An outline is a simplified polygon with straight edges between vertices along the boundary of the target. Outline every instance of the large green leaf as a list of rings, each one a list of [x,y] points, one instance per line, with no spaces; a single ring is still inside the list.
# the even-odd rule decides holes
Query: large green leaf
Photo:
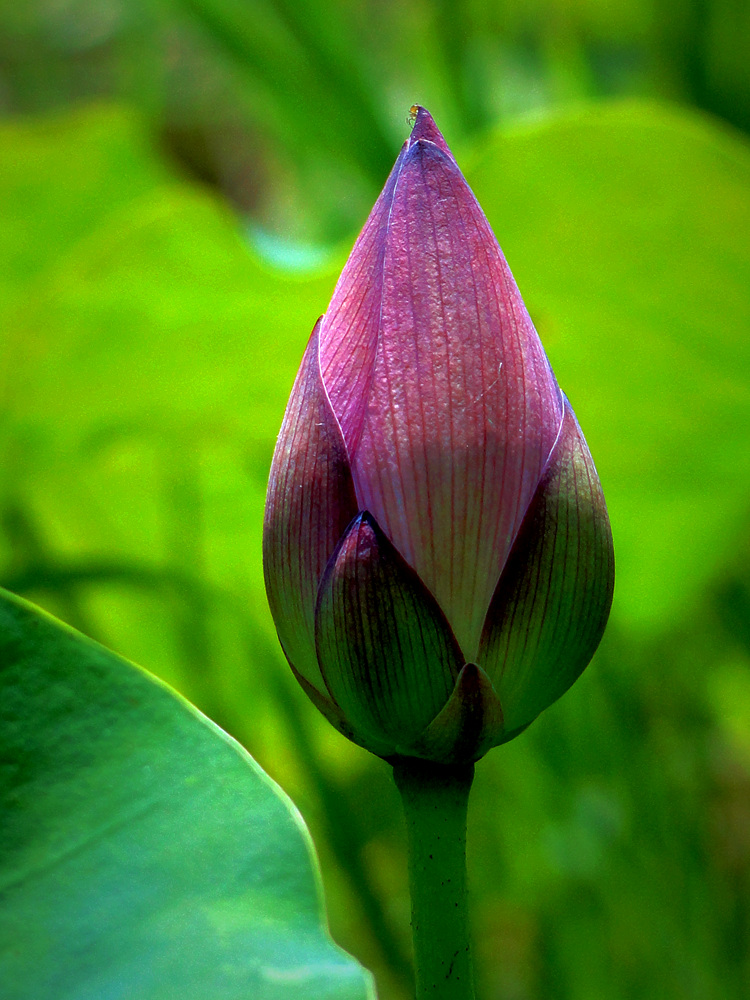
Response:
[[[0,815],[0,979],[4,1000],[172,1000],[179,997],[200,1000],[362,1000],[371,995],[368,975],[330,941],[323,924],[316,866],[308,833],[292,804],[237,743],[156,679],[17,598],[0,596]]]

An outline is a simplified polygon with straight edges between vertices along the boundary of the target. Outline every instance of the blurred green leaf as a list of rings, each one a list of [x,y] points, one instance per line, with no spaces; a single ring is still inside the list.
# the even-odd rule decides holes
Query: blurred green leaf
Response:
[[[134,199],[171,177],[170,171],[153,150],[149,135],[139,116],[125,109],[101,106],[39,120],[25,120],[3,124],[0,148],[0,205],[3,213],[0,229],[0,295],[16,292],[49,264],[60,261],[68,251],[102,224],[103,220]]]
[[[54,1000],[119,997],[282,1000],[361,1000],[372,995],[367,974],[331,942],[322,924],[319,884],[309,836],[292,804],[237,743],[154,678],[22,601],[5,593],[0,599],[0,744],[4,750],[0,787],[0,884],[4,901],[0,917],[0,978],[6,1000]]]
[[[179,0],[178,4],[236,64],[239,72],[250,76],[261,99],[256,104],[266,111],[266,124],[272,126],[300,159],[317,146],[337,150],[333,160],[348,160],[376,185],[381,172],[389,170],[395,152],[385,133],[383,116],[363,78],[362,64],[350,39],[355,33],[349,5],[339,3],[336,9],[305,0],[257,0],[251,6],[234,0]],[[302,109],[315,107],[316,115],[306,115]],[[333,162],[328,168],[335,172],[342,164]]]
[[[8,259],[26,239],[36,257],[34,278],[27,278],[5,320],[6,334],[0,347],[4,397],[0,447],[5,472],[0,489],[0,507],[19,509],[41,537],[38,544],[88,560],[142,561],[189,570],[191,576],[252,594],[270,633],[260,570],[260,536],[267,469],[278,424],[307,336],[326,303],[335,273],[299,281],[266,267],[244,243],[238,222],[216,198],[190,185],[165,180],[158,155],[120,111],[95,109],[69,117],[67,130],[40,122],[34,142],[28,137],[33,125],[5,125],[1,147],[15,149],[14,169],[0,174],[0,199],[15,197],[19,173],[26,172],[28,226],[6,242]],[[159,645],[149,662],[169,677],[174,656],[160,622],[155,635],[139,640],[149,623],[132,624],[130,613],[116,613],[111,643],[140,655]],[[73,145],[88,149],[88,186],[79,185],[80,157],[69,155]],[[40,159],[35,150],[46,141],[53,150]],[[99,196],[111,187],[111,202]],[[11,549],[19,546],[6,529]]]
[[[550,122],[496,135],[478,148],[466,174],[501,243],[547,349],[558,380],[574,406],[599,469],[612,520],[617,561],[614,618],[628,625],[663,626],[691,602],[729,556],[749,508],[750,458],[750,241],[750,146],[746,140],[695,114],[662,107],[626,103],[592,108]]]

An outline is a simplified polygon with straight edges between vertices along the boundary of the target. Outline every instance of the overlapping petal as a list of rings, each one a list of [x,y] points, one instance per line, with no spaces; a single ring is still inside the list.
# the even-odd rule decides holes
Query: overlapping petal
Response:
[[[415,128],[348,263],[320,330],[323,378],[347,444],[359,506],[370,510],[395,546],[433,592],[453,628],[467,660],[476,657],[482,625],[496,583],[556,439],[562,416],[559,390],[507,264],[481,210],[428,113],[420,109]],[[335,340],[336,358],[354,357],[357,378],[337,374],[332,352]],[[351,288],[365,286],[357,313],[351,311]]]
[[[385,536],[369,513],[364,512],[353,521],[327,569],[320,591],[316,619],[316,634],[319,663],[329,693],[352,727],[357,738],[364,746],[389,740],[392,753],[405,752],[413,738],[425,729],[448,701],[464,661],[448,623],[431,594]]]
[[[372,380],[382,312],[384,259],[394,191],[408,143],[405,143],[380,195],[357,239],[336,286],[329,306],[321,320],[319,353],[322,376],[350,455],[354,453],[360,438]]]
[[[602,636],[611,605],[614,577],[614,560],[611,531],[600,483],[588,447],[567,399],[560,438],[525,519],[490,606],[481,641],[478,660],[492,680],[504,709],[506,736],[525,726],[567,690],[587,665]]]
[[[411,746],[413,755],[444,763],[464,763],[480,759],[498,740],[504,732],[504,721],[501,703],[487,674],[480,666],[474,663],[467,663],[462,669],[450,698],[441,711]]]
[[[314,328],[291,394],[273,458],[267,497],[264,530],[264,571],[269,604],[285,654],[297,672],[320,693],[325,691],[315,652],[314,616],[318,587],[327,563],[343,533],[358,509],[344,441],[321,380],[318,353],[319,322]]]

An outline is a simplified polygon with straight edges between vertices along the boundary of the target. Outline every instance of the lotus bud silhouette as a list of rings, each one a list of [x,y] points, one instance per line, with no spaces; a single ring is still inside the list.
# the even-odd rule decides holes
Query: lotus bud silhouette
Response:
[[[614,564],[610,526],[597,472],[571,406],[561,392],[497,240],[428,111],[415,107],[416,122],[340,276],[328,309],[313,330],[286,411],[271,467],[264,531],[264,564],[268,597],[282,647],[294,673],[317,707],[350,739],[388,760],[408,756],[448,763],[470,762],[519,733],[570,686],[589,662],[602,636],[612,600]]]

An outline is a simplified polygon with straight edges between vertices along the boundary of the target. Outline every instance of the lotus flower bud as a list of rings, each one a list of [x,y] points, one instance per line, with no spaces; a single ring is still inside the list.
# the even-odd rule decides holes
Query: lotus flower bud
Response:
[[[417,107],[415,124],[344,268],[327,311],[315,326],[293,388],[272,462],[264,531],[264,565],[269,602],[284,652],[299,681],[318,708],[350,739],[387,759],[410,756],[445,762],[469,762],[516,735],[570,686],[589,662],[604,631],[613,591],[613,553],[609,521],[597,473],[574,413],[559,387],[495,236],[428,111]]]

